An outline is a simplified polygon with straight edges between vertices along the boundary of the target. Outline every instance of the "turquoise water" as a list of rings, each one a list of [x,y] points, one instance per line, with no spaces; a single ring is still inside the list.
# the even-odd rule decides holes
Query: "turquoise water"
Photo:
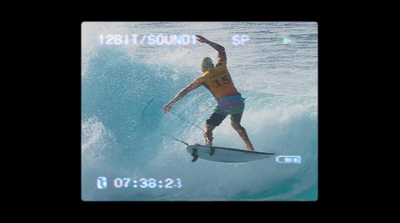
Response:
[[[318,199],[318,45],[317,22],[161,22],[119,23],[84,22],[82,26],[82,54],[81,93],[82,139],[81,145],[82,157],[82,201],[112,201],[116,200],[131,201],[141,200],[154,201],[303,201],[314,201]],[[228,164],[199,160],[193,164],[184,144],[165,136],[171,136],[189,143],[204,143],[202,132],[197,126],[203,128],[216,102],[207,89],[200,87],[175,104],[172,110],[173,114],[163,114],[162,107],[172,99],[176,93],[200,75],[200,60],[209,55],[215,62],[218,54],[210,46],[193,41],[193,34],[199,34],[226,47],[228,67],[237,88],[247,100],[242,122],[256,150],[263,152],[274,152],[278,155],[299,155],[303,158],[300,164],[277,163],[274,158],[239,164]],[[244,143],[232,128],[228,117],[214,132],[214,145],[245,149]],[[106,177],[107,184],[98,184],[98,177]]]

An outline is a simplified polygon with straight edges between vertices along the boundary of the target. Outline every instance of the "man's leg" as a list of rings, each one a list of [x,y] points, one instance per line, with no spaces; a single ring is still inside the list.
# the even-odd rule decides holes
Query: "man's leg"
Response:
[[[231,119],[231,124],[232,126],[237,132],[245,143],[248,150],[253,151],[254,151],[254,148],[248,137],[247,133],[244,127],[240,125],[240,120],[239,122],[232,120]]]
[[[204,135],[206,142],[206,144],[204,145],[210,146],[212,145],[213,135],[212,131],[213,131],[216,126],[210,125],[211,124],[206,124],[205,132]]]
[[[213,135],[212,131],[218,126],[220,125],[227,115],[222,115],[215,112],[210,116],[210,118],[206,120],[206,124],[204,136],[206,141],[206,145],[210,146],[212,145]]]

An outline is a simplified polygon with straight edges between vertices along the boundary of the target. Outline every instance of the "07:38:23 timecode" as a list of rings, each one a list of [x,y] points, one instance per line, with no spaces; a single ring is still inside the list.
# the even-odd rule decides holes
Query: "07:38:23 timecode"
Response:
[[[154,178],[140,178],[139,180],[128,178],[115,178],[113,184],[114,182],[114,187],[119,188],[125,187],[126,188],[130,187],[137,188],[164,188],[168,189],[177,188],[181,188],[182,186],[182,182],[180,178],[178,178],[174,180],[170,178],[167,178],[163,180],[157,180]]]

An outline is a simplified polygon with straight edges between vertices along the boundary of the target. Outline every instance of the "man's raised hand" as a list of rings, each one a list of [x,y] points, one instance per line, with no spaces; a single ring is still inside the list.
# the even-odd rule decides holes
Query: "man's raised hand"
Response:
[[[194,35],[197,37],[197,41],[200,41],[198,42],[204,43],[208,41],[207,39],[200,35]]]

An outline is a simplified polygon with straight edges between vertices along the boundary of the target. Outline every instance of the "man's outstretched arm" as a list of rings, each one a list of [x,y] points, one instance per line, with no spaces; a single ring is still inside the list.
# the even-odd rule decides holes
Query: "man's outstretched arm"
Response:
[[[190,92],[199,87],[202,85],[202,82],[200,78],[197,78],[190,84],[177,93],[177,94],[168,104],[163,107],[164,114],[167,112],[172,108],[173,104],[180,100],[182,98]]]
[[[207,39],[200,35],[196,35],[198,41],[202,43],[205,43],[209,45],[213,48],[218,52],[218,58],[220,58],[226,61],[227,59],[224,47],[218,44]]]

